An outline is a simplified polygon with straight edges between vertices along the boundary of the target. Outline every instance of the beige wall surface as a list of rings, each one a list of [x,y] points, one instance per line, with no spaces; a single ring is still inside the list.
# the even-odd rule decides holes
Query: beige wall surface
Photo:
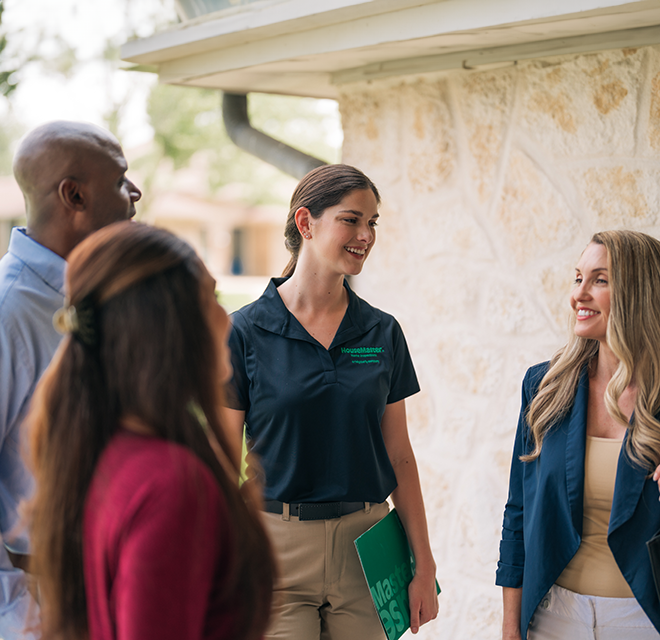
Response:
[[[496,640],[501,622],[500,591],[494,584],[503,509],[506,499],[510,458],[520,399],[520,384],[527,366],[548,359],[565,340],[575,262],[595,230],[630,227],[660,237],[660,49],[654,47],[534,60],[494,70],[467,70],[342,86],[340,102],[345,139],[342,159],[363,169],[378,185],[383,197],[377,245],[355,287],[367,300],[397,316],[404,329],[424,391],[409,400],[410,429],[419,464],[442,595],[439,620],[420,631],[419,637],[458,640]]]

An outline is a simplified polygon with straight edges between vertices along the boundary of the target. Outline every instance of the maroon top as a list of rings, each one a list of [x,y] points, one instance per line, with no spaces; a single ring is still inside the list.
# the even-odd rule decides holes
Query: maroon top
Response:
[[[225,526],[229,518],[226,502],[217,481],[205,464],[184,447],[153,437],[147,437],[121,431],[112,440],[101,456],[86,500],[83,533],[84,569],[90,640],[164,640],[229,639],[235,636],[235,595],[223,592],[223,578],[231,568],[232,555],[235,549],[233,533]]]

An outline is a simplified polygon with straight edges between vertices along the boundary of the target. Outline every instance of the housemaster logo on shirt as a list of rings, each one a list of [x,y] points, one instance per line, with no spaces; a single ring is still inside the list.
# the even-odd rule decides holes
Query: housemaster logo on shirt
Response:
[[[341,354],[348,354],[351,358],[351,364],[380,364],[381,362],[380,357],[384,351],[383,347],[379,346],[375,346],[371,347],[357,347],[353,348],[341,347]]]

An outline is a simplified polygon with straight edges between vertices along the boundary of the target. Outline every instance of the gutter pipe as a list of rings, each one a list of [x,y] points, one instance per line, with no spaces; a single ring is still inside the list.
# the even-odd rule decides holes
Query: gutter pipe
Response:
[[[249,120],[247,106],[247,94],[224,93],[222,103],[223,118],[227,132],[231,140],[240,148],[299,180],[311,170],[328,163],[304,153],[253,128]]]

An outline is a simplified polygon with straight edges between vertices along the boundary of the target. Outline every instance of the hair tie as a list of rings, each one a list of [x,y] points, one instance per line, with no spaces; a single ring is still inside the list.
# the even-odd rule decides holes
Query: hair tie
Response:
[[[70,333],[82,342],[86,346],[92,348],[96,347],[98,340],[98,335],[96,323],[96,311],[93,303],[88,295],[76,306],[70,305],[66,299],[64,306],[54,313],[53,320],[53,326],[58,332],[63,334]]]

